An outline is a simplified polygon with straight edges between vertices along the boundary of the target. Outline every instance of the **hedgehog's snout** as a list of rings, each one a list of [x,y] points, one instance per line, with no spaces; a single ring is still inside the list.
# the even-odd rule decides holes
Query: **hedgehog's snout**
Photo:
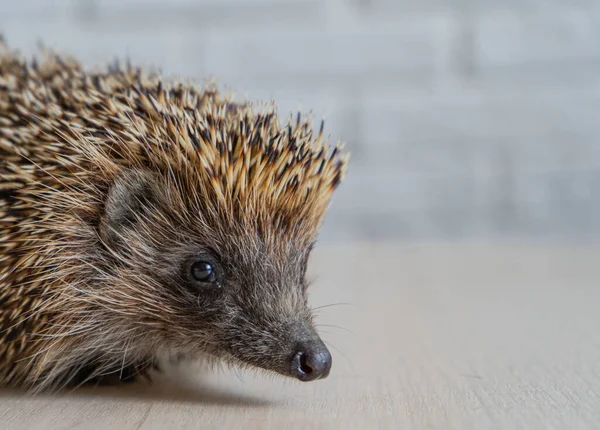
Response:
[[[332,358],[329,351],[323,342],[319,339],[308,342],[298,345],[298,350],[292,359],[291,366],[291,375],[301,381],[307,382],[325,378],[329,375],[332,365]]]

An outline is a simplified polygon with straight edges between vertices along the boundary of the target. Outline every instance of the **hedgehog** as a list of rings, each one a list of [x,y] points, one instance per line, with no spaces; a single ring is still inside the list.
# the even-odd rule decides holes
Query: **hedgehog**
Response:
[[[214,83],[202,85],[167,77],[126,61],[93,69],[85,67],[75,56],[47,49],[28,58],[2,41],[0,53],[0,384],[33,392],[58,390],[90,384],[119,384],[150,378],[151,371],[161,368],[160,356],[176,360],[201,360],[312,382],[329,376],[333,357],[318,332],[308,295],[307,265],[332,197],[345,175],[349,157],[340,138],[334,145],[324,134],[324,122],[317,128],[309,114],[295,113],[281,121],[274,102],[254,103],[223,94]]]

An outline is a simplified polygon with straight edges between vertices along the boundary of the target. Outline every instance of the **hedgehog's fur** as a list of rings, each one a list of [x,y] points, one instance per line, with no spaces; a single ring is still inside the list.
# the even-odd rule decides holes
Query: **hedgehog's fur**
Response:
[[[289,355],[294,339],[315,335],[311,313],[306,303],[306,263],[333,192],[344,175],[348,158],[340,156],[339,145],[331,151],[320,130],[313,134],[309,120],[300,115],[281,126],[273,105],[260,109],[222,96],[212,87],[202,88],[166,80],[129,65],[96,72],[85,70],[75,60],[49,52],[29,62],[0,41],[0,383],[35,390],[54,389],[117,372],[145,372],[161,351],[191,357],[204,352],[225,362],[284,373],[283,359]],[[228,276],[225,287],[216,292],[199,292],[188,287],[178,268],[192,253],[209,251],[216,253]]]

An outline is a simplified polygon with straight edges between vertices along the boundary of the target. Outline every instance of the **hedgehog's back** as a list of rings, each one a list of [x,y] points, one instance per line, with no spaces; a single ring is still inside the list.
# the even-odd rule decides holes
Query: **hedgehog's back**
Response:
[[[4,195],[20,188],[33,179],[36,164],[39,168],[51,170],[58,168],[59,158],[66,156],[72,161],[78,151],[64,142],[65,137],[73,137],[73,131],[78,130],[91,138],[86,142],[104,144],[111,139],[108,135],[111,131],[117,134],[127,128],[126,122],[118,119],[126,110],[135,114],[136,107],[157,99],[165,92],[175,98],[192,97],[196,108],[202,109],[209,105],[219,106],[227,103],[233,107],[233,103],[222,98],[213,87],[201,90],[190,84],[163,81],[158,76],[127,64],[123,67],[117,63],[98,71],[87,71],[74,59],[46,50],[42,51],[40,56],[28,61],[17,52],[10,50],[0,39],[0,178],[0,190]]]

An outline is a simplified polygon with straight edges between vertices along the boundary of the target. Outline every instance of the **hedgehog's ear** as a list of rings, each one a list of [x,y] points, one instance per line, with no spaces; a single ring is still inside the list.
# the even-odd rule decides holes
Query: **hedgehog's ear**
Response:
[[[124,235],[128,230],[135,229],[135,224],[145,213],[158,204],[160,193],[157,177],[149,171],[129,169],[123,171],[115,178],[108,191],[103,214],[100,224],[100,238],[108,245],[115,245],[121,242]]]

